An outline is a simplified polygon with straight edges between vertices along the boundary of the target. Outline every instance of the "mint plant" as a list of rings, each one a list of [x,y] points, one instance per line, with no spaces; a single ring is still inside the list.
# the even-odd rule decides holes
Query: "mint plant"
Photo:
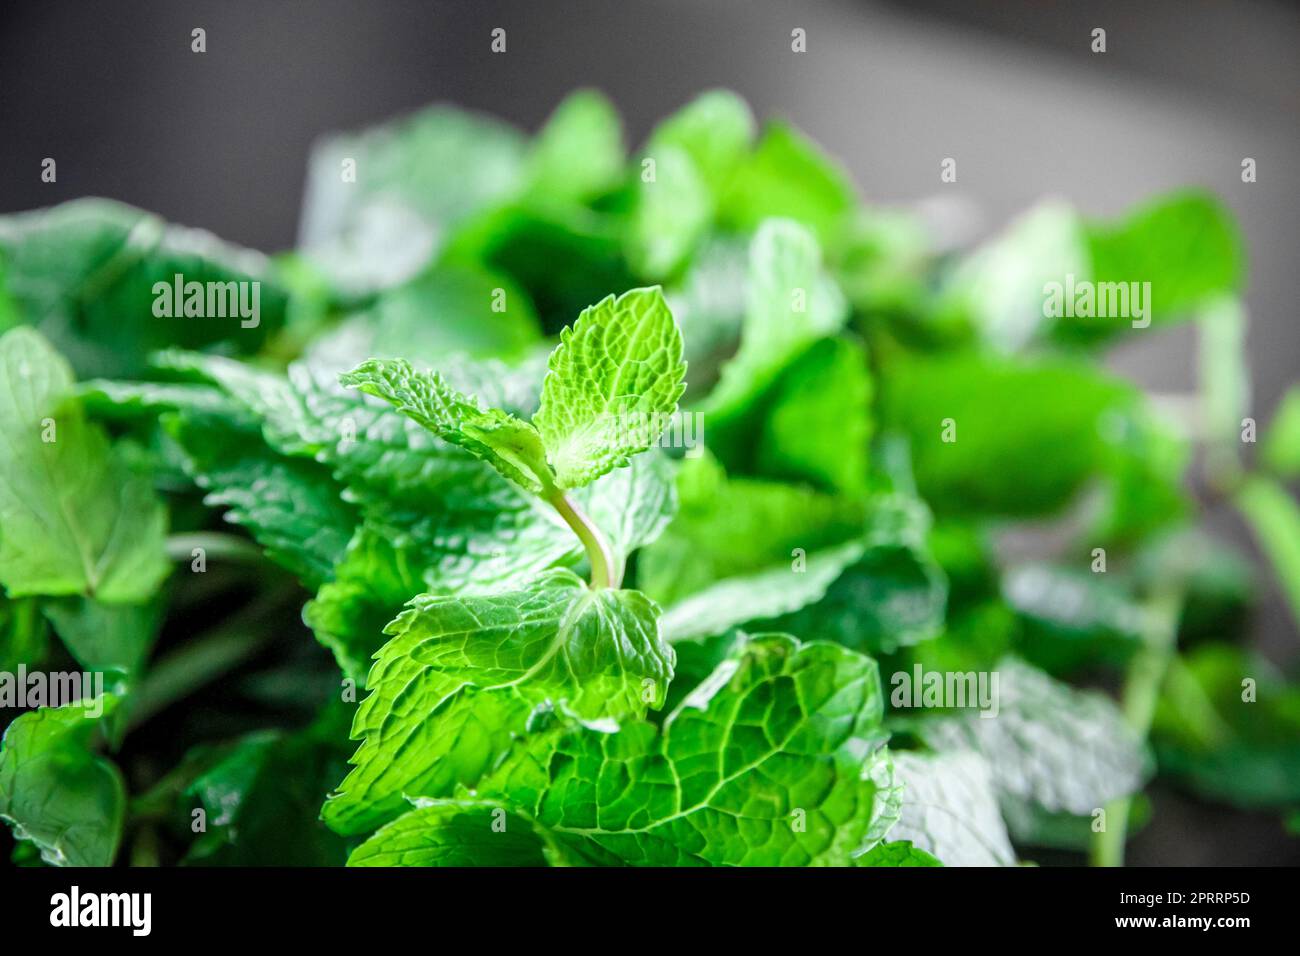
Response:
[[[760,125],[735,95],[705,92],[628,151],[616,111],[599,93],[579,91],[535,135],[444,106],[320,143],[311,156],[301,247],[269,257],[102,199],[0,217],[0,808],[14,865],[826,865],[852,867],[1015,865],[1051,852],[1102,865],[1122,863],[1128,835],[1162,813],[1146,792],[1153,778],[1230,808],[1292,813],[1300,800],[1300,684],[1250,649],[1248,621],[1265,575],[1202,525],[1203,506],[1229,502],[1254,531],[1283,599],[1300,615],[1300,514],[1288,485],[1300,474],[1300,392],[1258,422],[1245,386],[1242,240],[1211,194],[1183,191],[1102,223],[1055,202],[1038,206],[983,243],[953,252],[910,212],[863,203],[843,168],[785,120]],[[1192,325],[1200,337],[1199,415],[1179,420],[1104,365],[1109,346]]]

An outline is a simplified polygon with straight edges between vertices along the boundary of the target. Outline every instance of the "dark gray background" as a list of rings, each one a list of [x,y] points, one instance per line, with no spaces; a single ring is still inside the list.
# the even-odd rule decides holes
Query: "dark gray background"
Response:
[[[1236,212],[1248,241],[1254,414],[1265,421],[1286,385],[1300,377],[1294,303],[1300,231],[1300,57],[1300,13],[1283,3],[1176,0],[1077,3],[1024,0],[793,4],[767,0],[607,0],[603,2],[395,2],[323,0],[71,3],[0,3],[0,212],[38,207],[82,195],[107,195],[268,251],[293,244],[307,155],[312,139],[330,129],[362,126],[439,99],[488,111],[533,129],[573,87],[594,86],[609,94],[627,118],[632,141],[702,88],[725,85],[745,95],[759,115],[784,113],[839,157],[871,200],[898,204],[937,196],[969,202],[979,231],[990,231],[1044,195],[1064,196],[1090,214],[1114,214],[1160,190],[1192,184],[1211,188]],[[1158,792],[1156,822],[1134,842],[1133,863],[1277,862],[1296,857],[1273,817],[1237,815]],[[1187,391],[1195,382],[1194,333],[1182,330],[1137,339],[1114,358],[1116,367],[1157,392]],[[1262,645],[1280,660],[1295,652],[1295,630],[1274,592],[1258,621]],[[508,30],[508,54],[489,53],[489,31],[498,25]],[[940,186],[939,160],[958,159],[959,184]],[[1234,517],[1216,512],[1211,522],[1225,534],[1246,540]],[[40,161],[58,159],[58,184],[39,182]],[[1090,30],[1107,28],[1108,53],[1089,52]],[[790,30],[807,29],[808,53],[790,53]],[[1241,184],[1240,161],[1257,159],[1259,182]],[[190,29],[207,29],[207,53],[190,52]]]

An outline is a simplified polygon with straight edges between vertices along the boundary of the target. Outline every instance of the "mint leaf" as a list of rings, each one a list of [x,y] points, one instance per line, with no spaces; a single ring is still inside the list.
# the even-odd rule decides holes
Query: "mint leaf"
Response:
[[[785,635],[756,636],[737,657],[728,659],[667,718],[661,731],[648,723],[631,722],[615,733],[593,728],[559,728],[526,738],[515,752],[476,787],[476,799],[507,808],[532,824],[561,860],[591,864],[654,865],[845,865],[876,844],[888,823],[886,806],[895,796],[892,775],[880,732],[881,694],[876,666],[870,659],[830,644],[801,644]],[[354,854],[354,861],[393,858],[427,822],[432,830],[446,826],[445,816],[417,817],[404,825],[380,832]],[[426,843],[450,841],[444,833],[419,836]],[[442,853],[428,862],[444,862]]]
[[[107,603],[137,602],[150,596],[169,570],[162,550],[167,517],[146,476],[137,474],[98,428],[86,422],[78,405],[67,402],[73,386],[72,370],[39,334],[22,327],[0,336],[0,430],[7,438],[7,449],[0,463],[0,581],[11,596],[83,594]]]
[[[950,866],[1015,866],[1016,857],[1000,814],[990,766],[982,756],[971,751],[947,754],[896,753],[894,757],[895,771],[903,789],[901,817],[889,833],[890,839],[906,841]]]
[[[44,600],[42,610],[71,654],[82,667],[92,671],[120,672],[130,686],[142,675],[145,663],[158,635],[162,616],[162,602],[156,599],[139,605],[105,605],[81,596]]]
[[[700,410],[707,416],[725,421],[747,410],[757,397],[772,385],[787,366],[817,340],[838,331],[846,317],[845,303],[837,288],[821,274],[821,252],[815,237],[805,228],[787,219],[764,222],[752,240],[746,298],[747,303],[739,351],[722,369],[720,380]]]
[[[783,217],[799,221],[813,230],[823,243],[837,239],[845,227],[845,219],[856,203],[855,189],[846,172],[797,129],[787,123],[776,121],[766,124],[756,148],[731,179],[720,210],[720,219],[726,225],[742,231],[753,230],[762,220],[772,217]]]
[[[57,866],[110,866],[115,858],[122,833],[126,800],[125,787],[120,773],[111,762],[92,753],[92,739],[101,720],[110,716],[118,701],[111,693],[60,708],[44,708],[18,716],[6,729],[0,748],[0,818],[10,825],[17,840],[31,840],[46,863]]]
[[[746,575],[723,579],[675,604],[666,611],[662,621],[668,641],[679,641],[721,634],[748,621],[777,618],[820,600],[837,578],[862,555],[865,545],[860,541],[850,541],[845,544],[825,549],[809,557],[803,570],[797,573],[788,565],[779,565]]]
[[[545,866],[548,862],[541,837],[524,821],[508,817],[504,808],[482,800],[420,800],[418,807],[386,825],[373,837],[357,848],[348,859],[348,866],[413,867],[460,866]]]
[[[672,147],[684,151],[704,182],[715,197],[720,197],[729,181],[748,153],[755,133],[754,118],[747,104],[739,97],[727,90],[711,90],[700,95],[659,124],[650,137],[647,152],[654,153],[662,147]]]
[[[397,815],[407,796],[445,796],[459,783],[470,786],[508,746],[513,735],[522,732],[530,711],[548,700],[583,718],[617,717],[662,704],[673,665],[673,652],[660,639],[657,607],[637,591],[590,590],[571,572],[559,570],[545,573],[526,589],[462,598],[421,595],[385,630],[391,639],[380,651],[367,683],[372,692],[359,708],[352,736],[363,741],[351,772],[325,807],[324,817],[339,833],[361,833]]]
[[[920,495],[940,514],[959,512],[1027,516],[1048,513],[1064,506],[1088,479],[1102,470],[1110,453],[1105,434],[1121,429],[1137,397],[1130,387],[1079,363],[1056,360],[1025,361],[960,353],[899,361],[882,375],[882,417],[885,428],[897,430],[909,440]],[[1070,395],[1070,402],[1056,401],[1061,395]]]
[[[820,340],[785,370],[776,383],[757,436],[755,468],[758,474],[777,479],[808,482],[825,490],[858,496],[866,491],[870,437],[872,429],[870,406],[872,387],[863,346],[844,337]]]
[[[989,719],[973,712],[921,720],[914,728],[921,738],[939,752],[971,750],[984,756],[992,768],[1000,800],[1033,804],[1047,811],[1086,815],[1140,789],[1148,774],[1147,756],[1116,706],[1101,694],[1078,691],[1013,658],[1004,658],[995,668],[999,676],[998,713]]]
[[[620,118],[610,101],[596,90],[582,89],[567,96],[547,120],[534,141],[526,172],[527,190],[541,201],[550,202],[565,201],[584,202],[616,186],[623,172],[624,156]]]
[[[631,290],[616,298],[611,296],[585,310],[573,325],[562,332],[560,344],[552,353],[539,408],[533,420],[561,489],[581,487],[613,469],[625,466],[631,457],[648,449],[662,435],[684,389],[681,338],[659,288]]]
[[[451,228],[476,213],[512,195],[522,184],[527,162],[527,146],[519,131],[494,119],[445,106],[434,106],[361,132],[333,134],[319,142],[312,151],[307,172],[300,246],[307,257],[329,276],[330,283],[345,293],[358,294],[397,284],[413,276],[432,260]],[[352,182],[343,176],[345,161],[355,164]]]
[[[441,438],[465,448],[489,463],[503,475],[529,491],[540,494],[551,482],[541,437],[533,426],[497,409],[483,410],[475,400],[453,389],[436,372],[418,373],[405,359],[379,360],[371,359],[341,377],[341,383],[390,402],[399,411]]]
[[[284,324],[289,296],[264,255],[224,243],[205,231],[172,225],[149,213],[105,199],[79,199],[49,208],[0,217],[0,273],[19,313],[45,336],[82,376],[130,376],[143,371],[149,353],[164,347],[202,348],[218,344],[248,354],[264,345],[270,333]],[[205,284],[204,316],[184,315],[185,292],[168,318],[155,314],[156,282],[174,289],[177,273],[187,282]],[[221,283],[221,291],[234,288],[251,314],[256,293],[257,314],[243,317],[231,301],[225,317],[207,313],[206,283]]]
[[[339,866],[347,859],[344,841],[319,821],[319,806],[332,782],[345,766],[346,750],[342,749],[342,708],[327,711],[313,726],[294,733],[260,732],[240,738],[186,788],[186,813],[200,804],[207,813],[207,828],[191,846],[184,862],[190,865],[257,866]]]
[[[878,844],[875,848],[854,863],[859,867],[933,867],[944,866],[941,862],[929,853],[915,846],[910,841],[902,840]]]
[[[792,571],[800,557],[861,537],[867,526],[868,506],[862,501],[827,495],[797,486],[743,478],[728,478],[717,462],[706,455],[684,461],[678,471],[679,513],[660,538],[638,557],[638,586],[664,604],[674,604],[720,580],[764,571],[778,565]]]
[[[1225,643],[1209,643],[1195,648],[1176,661],[1171,668],[1155,712],[1152,734],[1160,771],[1180,785],[1210,800],[1241,808],[1287,807],[1300,799],[1300,685],[1286,677],[1262,656]]]

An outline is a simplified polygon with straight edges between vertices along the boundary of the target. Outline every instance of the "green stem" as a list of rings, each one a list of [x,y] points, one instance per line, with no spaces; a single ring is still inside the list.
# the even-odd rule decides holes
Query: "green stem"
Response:
[[[193,549],[202,548],[206,557],[250,563],[262,561],[261,551],[256,545],[244,538],[234,535],[217,532],[196,532],[170,535],[166,540],[166,550],[169,558],[176,561],[189,561],[193,556]]]
[[[129,724],[130,730],[138,727],[169,706],[236,667],[278,636],[276,629],[266,625],[265,617],[279,608],[293,591],[280,591],[268,595],[249,606],[219,626],[164,657],[151,667],[147,676],[133,695]]]
[[[1174,590],[1157,592],[1146,605],[1147,617],[1143,647],[1133,658],[1126,676],[1122,699],[1124,718],[1139,740],[1145,743],[1150,730],[1161,689],[1175,651],[1178,623],[1182,605],[1181,593]],[[1090,862],[1092,866],[1114,867],[1123,865],[1128,822],[1132,804],[1132,796],[1112,800],[1105,808],[1106,827],[1103,831],[1094,833],[1090,848]]]
[[[618,588],[621,583],[623,569],[615,561],[611,547],[601,532],[586,514],[560,490],[554,489],[547,492],[546,499],[557,511],[582,542],[591,568],[591,585],[592,589],[607,588]]]

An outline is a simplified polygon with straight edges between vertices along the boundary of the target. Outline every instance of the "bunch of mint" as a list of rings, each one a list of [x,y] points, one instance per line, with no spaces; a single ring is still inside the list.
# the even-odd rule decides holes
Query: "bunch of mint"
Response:
[[[115,203],[90,199],[0,218],[0,703],[0,807],[19,864],[686,865],[1012,865],[1045,848],[1112,865],[1153,809],[1142,793],[1154,774],[1217,802],[1283,811],[1300,805],[1300,690],[1243,642],[1260,579],[1249,560],[1198,527],[1204,502],[1230,500],[1253,528],[1294,613],[1300,612],[1300,512],[1284,484],[1300,475],[1300,391],[1258,427],[1246,402],[1241,240],[1220,204],[1198,191],[1172,195],[1109,223],[1044,203],[977,248],[956,248],[936,218],[862,203],[841,167],[787,122],[756,123],[735,95],[710,91],[667,119],[631,154],[610,103],[589,90],[568,98],[533,139],[490,119],[442,107],[317,145],[311,160],[300,248],[268,258]],[[1107,347],[1196,321],[1203,359],[1198,415],[1175,415],[1102,367]],[[1049,288],[1149,289],[1140,311],[1050,307]],[[57,700],[59,674],[88,678],[80,697]]]

